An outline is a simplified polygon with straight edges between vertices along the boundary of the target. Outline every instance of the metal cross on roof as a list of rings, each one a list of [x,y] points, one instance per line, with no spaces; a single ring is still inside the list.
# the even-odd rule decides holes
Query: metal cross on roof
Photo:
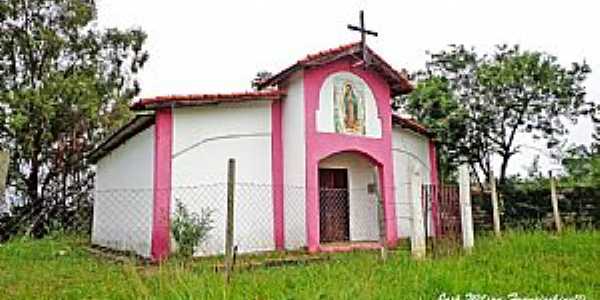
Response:
[[[365,29],[364,18],[364,11],[362,10],[361,9],[359,17],[360,21],[360,26],[351,25],[351,24],[347,25],[347,28],[351,30],[358,31],[361,33],[361,48],[363,57],[363,61],[366,67],[367,64],[368,66],[368,61],[366,43],[366,36],[367,34],[375,36],[378,36],[378,33],[370,30]]]

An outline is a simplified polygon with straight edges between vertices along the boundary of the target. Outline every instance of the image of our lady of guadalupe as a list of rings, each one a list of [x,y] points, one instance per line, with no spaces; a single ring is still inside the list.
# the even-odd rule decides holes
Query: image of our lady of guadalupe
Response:
[[[362,90],[357,90],[355,86],[351,81],[346,80],[342,80],[335,83],[334,93],[335,113],[335,126],[336,132],[344,133],[365,135],[365,113],[363,95]]]

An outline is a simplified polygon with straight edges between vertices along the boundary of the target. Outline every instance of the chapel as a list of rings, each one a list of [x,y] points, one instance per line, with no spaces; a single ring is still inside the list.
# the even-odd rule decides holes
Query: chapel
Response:
[[[227,164],[232,157],[236,162],[235,243],[241,252],[304,249],[313,252],[379,247],[379,219],[385,218],[385,240],[391,248],[410,235],[410,204],[407,185],[409,172],[419,174],[424,184],[438,182],[435,143],[429,130],[411,118],[397,114],[392,109],[392,98],[409,93],[413,88],[405,72],[398,71],[365,44],[363,40],[308,55],[259,83],[256,91],[215,94],[168,95],[137,100],[131,107],[136,117],[105,140],[88,156],[96,165],[96,182],[92,235],[93,244],[121,250],[133,251],[142,256],[157,259],[168,256],[174,248],[170,228],[174,209],[178,201],[194,212],[211,211],[213,226],[206,240],[198,248],[197,255],[212,255],[224,252]],[[378,194],[383,204],[384,216],[378,216]],[[432,202],[430,210],[437,209]]]

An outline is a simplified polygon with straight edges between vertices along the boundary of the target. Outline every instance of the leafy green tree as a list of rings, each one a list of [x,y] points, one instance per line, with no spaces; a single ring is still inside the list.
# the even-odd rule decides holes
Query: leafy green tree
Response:
[[[562,161],[566,176],[560,180],[562,185],[579,186],[585,186],[596,187],[600,186],[600,119],[598,116],[598,111],[595,109],[591,117],[594,124],[594,131],[592,134],[592,142],[590,146],[582,145],[571,147],[565,151],[565,157]]]
[[[573,147],[566,151],[566,157],[563,159],[562,164],[566,174],[561,180],[561,186],[585,186],[596,187],[600,186],[600,153],[596,152],[592,147],[587,147],[583,145]]]
[[[273,74],[272,73],[268,71],[263,70],[258,72],[257,73],[251,82],[251,85],[254,90],[257,90],[259,85],[266,80],[273,76]]]
[[[592,143],[591,147],[593,152],[596,154],[600,155],[600,112],[597,107],[596,108],[591,115],[591,118],[593,122],[594,126],[594,131],[592,134]]]
[[[462,161],[470,163],[474,170],[480,170],[487,179],[489,175],[491,154],[501,158],[500,183],[505,182],[509,160],[522,149],[515,140],[518,134],[530,134],[533,138],[545,141],[547,148],[554,148],[568,132],[566,124],[577,122],[578,117],[592,112],[593,104],[585,101],[585,89],[583,82],[591,71],[587,63],[573,63],[568,69],[559,64],[555,56],[535,51],[523,51],[517,46],[498,45],[493,53],[480,55],[474,49],[459,45],[451,45],[449,49],[431,54],[424,70],[414,75],[418,82],[415,92],[398,100],[400,106],[440,133],[439,139],[449,153],[446,157],[450,166]]]
[[[424,124],[435,134],[438,146],[439,169],[443,179],[449,179],[456,167],[462,154],[468,152],[468,149],[463,149],[464,143],[457,143],[454,141],[462,141],[467,142],[466,135],[469,124],[467,121],[468,117],[467,111],[461,108],[460,104],[452,91],[449,80],[444,77],[432,75],[427,80],[423,80],[416,83],[415,90],[409,95],[407,100],[402,107],[404,110],[408,111]]]
[[[98,141],[114,128],[120,125],[130,117],[128,107],[129,102],[139,91],[136,75],[148,58],[148,53],[142,48],[147,35],[141,30],[98,29],[95,21],[97,14],[94,0],[5,0],[0,2],[0,147],[10,150],[11,162],[9,173],[9,185],[21,201],[14,222],[22,230],[41,236],[56,224],[71,222],[78,207],[87,201],[87,192],[92,186],[93,173],[83,155]]]

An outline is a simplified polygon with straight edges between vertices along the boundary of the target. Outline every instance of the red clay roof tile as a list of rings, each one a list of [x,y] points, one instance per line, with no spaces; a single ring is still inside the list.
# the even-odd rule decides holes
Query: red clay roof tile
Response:
[[[178,95],[156,96],[158,97],[140,99],[130,107],[134,110],[151,109],[159,107],[174,105],[179,106],[190,106],[214,103],[235,102],[239,102],[257,100],[278,100],[286,94],[279,90],[273,89],[258,91],[252,91],[224,94],[220,93],[214,94],[200,94]]]
[[[401,126],[402,127],[427,136],[433,136],[433,133],[424,125],[415,120],[416,119],[402,117],[398,115],[394,114],[392,114],[392,122]]]
[[[152,98],[141,99],[130,107],[134,110],[151,109],[163,106],[178,105],[192,106],[213,103],[250,101],[255,100],[279,100],[285,93],[272,87],[282,81],[298,69],[327,62],[342,56],[355,54],[361,51],[360,43],[356,42],[321,51],[315,54],[310,54],[293,65],[266,80],[260,84],[261,91],[257,91],[225,94],[200,94],[159,96]],[[404,72],[399,72],[394,69],[378,55],[369,48],[367,49],[373,58],[374,71],[378,72],[389,82],[392,96],[412,91],[412,86]]]
[[[321,51],[317,53],[308,55],[304,58],[299,60],[294,64],[267,79],[258,85],[261,89],[274,86],[283,81],[296,71],[304,67],[317,65],[349,55],[354,55],[362,51],[359,42],[356,42]],[[375,71],[381,74],[386,80],[390,86],[393,96],[410,92],[413,88],[407,77],[406,71],[401,72],[397,71],[372,50],[367,47],[367,51],[373,57],[372,61]]]
[[[319,53],[312,54],[308,54],[305,58],[301,59],[297,62],[301,64],[306,63],[325,57],[332,55],[338,54],[347,50],[349,50],[360,45],[360,43],[356,42],[348,44],[342,45],[338,47],[324,50],[317,52]]]

